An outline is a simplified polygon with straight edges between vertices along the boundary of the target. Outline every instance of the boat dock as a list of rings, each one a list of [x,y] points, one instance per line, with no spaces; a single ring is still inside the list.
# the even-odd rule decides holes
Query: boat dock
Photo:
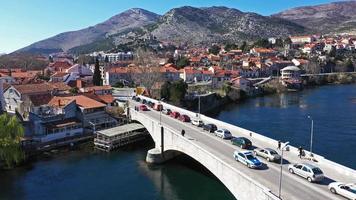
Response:
[[[138,123],[129,123],[131,124],[127,124],[120,126],[119,126],[112,128],[99,131],[96,132],[96,136],[94,139],[94,143],[95,147],[101,150],[108,151],[108,152],[112,150],[125,145],[130,144],[143,139],[148,135],[147,131],[143,125]]]

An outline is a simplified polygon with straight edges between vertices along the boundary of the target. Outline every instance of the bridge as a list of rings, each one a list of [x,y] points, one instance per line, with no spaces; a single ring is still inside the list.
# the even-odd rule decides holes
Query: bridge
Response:
[[[238,147],[232,145],[229,141],[218,138],[189,123],[185,123],[172,118],[157,111],[152,110],[148,111],[138,111],[133,108],[140,104],[131,100],[129,102],[129,114],[131,119],[141,123],[148,131],[155,143],[155,148],[148,151],[146,161],[150,163],[162,163],[181,153],[188,155],[204,166],[221,181],[238,200],[275,200],[279,199],[302,200],[307,200],[344,199],[340,196],[330,193],[327,187],[329,183],[334,181],[351,182],[356,182],[356,171],[331,161],[321,156],[314,154],[314,157],[318,162],[303,159],[302,162],[312,163],[322,169],[326,177],[324,181],[320,183],[310,183],[304,179],[289,173],[287,168],[289,163],[296,163],[301,161],[298,155],[298,149],[292,146],[284,154],[282,186],[280,199],[278,196],[279,192],[279,184],[280,166],[276,163],[268,163],[263,160],[265,166],[261,169],[250,169],[234,160],[233,153]],[[226,128],[236,137],[243,136],[249,138],[255,147],[265,147],[276,148],[278,143],[277,141],[259,134],[200,114],[200,118],[205,123],[214,123],[219,128]],[[162,102],[164,107],[187,115],[191,117],[195,117],[196,113]],[[154,103],[158,101],[146,97],[139,96]],[[186,132],[185,136],[180,135],[183,128]]]

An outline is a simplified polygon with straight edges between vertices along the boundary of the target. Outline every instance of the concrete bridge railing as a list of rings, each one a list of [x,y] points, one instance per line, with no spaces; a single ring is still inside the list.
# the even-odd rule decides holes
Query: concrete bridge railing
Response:
[[[155,155],[148,155],[148,157],[153,156],[159,156],[158,162],[172,158],[178,152],[183,153],[191,157],[203,165],[219,179],[238,200],[278,200],[279,198],[272,194],[270,190],[266,187],[257,182],[245,174],[241,172],[232,166],[235,161],[232,159],[228,160],[220,158],[216,155],[208,150],[203,144],[199,144],[193,139],[181,136],[180,130],[175,130],[170,127],[164,126],[163,129],[164,134],[161,134],[161,126],[158,121],[132,109],[130,111],[131,119],[139,122],[144,125],[152,137],[155,143],[155,149],[149,150]],[[151,157],[151,162],[156,159]]]

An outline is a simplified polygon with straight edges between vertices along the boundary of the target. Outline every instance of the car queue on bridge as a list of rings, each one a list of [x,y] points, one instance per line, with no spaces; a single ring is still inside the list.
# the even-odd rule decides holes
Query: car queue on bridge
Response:
[[[132,97],[137,103],[143,103],[139,106],[147,105],[154,110],[161,112],[170,117],[178,120],[182,123],[186,123],[190,122],[193,126],[202,128],[202,130],[207,132],[224,140],[230,140],[232,145],[238,146],[241,150],[238,149],[234,151],[233,158],[237,161],[245,165],[249,168],[256,169],[260,169],[267,164],[260,161],[257,157],[258,156],[265,159],[269,162],[276,162],[280,164],[280,173],[281,171],[280,180],[279,193],[278,197],[281,197],[282,177],[283,155],[283,151],[289,151],[289,142],[285,143],[278,141],[276,145],[276,150],[271,147],[259,148],[252,145],[252,141],[245,137],[236,137],[232,135],[230,131],[224,128],[219,128],[214,124],[210,122],[209,123],[205,123],[196,115],[191,118],[186,114],[181,113],[170,108],[164,108],[160,102],[155,103],[149,100],[143,101],[138,97]],[[304,178],[311,183],[322,183],[325,176],[322,170],[318,167],[314,165],[302,162],[293,164],[289,164],[287,169],[292,174],[294,174]],[[336,192],[335,186],[336,182],[329,183],[329,190],[335,194],[337,193],[350,199],[355,200],[355,198]],[[347,190],[348,193],[356,193],[355,184],[346,184],[348,187],[337,188],[340,190]],[[297,149],[299,158],[303,160],[305,155],[303,148],[300,147]],[[180,133],[184,138],[186,132],[183,128]],[[149,111],[149,109],[145,110],[138,109],[137,111]],[[159,109],[155,108],[157,104],[160,104]],[[277,151],[281,151],[281,156]],[[251,133],[249,137],[253,137]]]

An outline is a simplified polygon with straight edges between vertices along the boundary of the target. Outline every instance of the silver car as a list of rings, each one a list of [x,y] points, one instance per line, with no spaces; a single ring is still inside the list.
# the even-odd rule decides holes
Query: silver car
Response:
[[[281,157],[276,151],[270,148],[257,148],[254,150],[254,154],[257,156],[263,157],[265,159],[269,162],[274,161],[272,162],[280,161]]]
[[[292,164],[288,166],[288,169],[290,173],[299,175],[300,176],[307,179],[310,182],[318,182],[323,180],[324,179],[324,175],[320,168],[317,167],[310,164],[303,163],[301,164]]]

